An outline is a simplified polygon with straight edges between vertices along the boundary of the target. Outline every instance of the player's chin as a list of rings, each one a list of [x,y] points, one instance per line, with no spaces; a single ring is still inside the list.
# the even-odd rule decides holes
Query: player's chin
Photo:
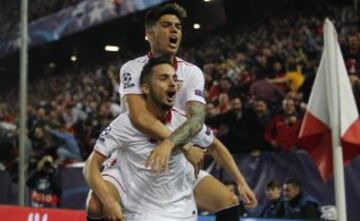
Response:
[[[167,100],[163,102],[163,106],[168,109],[170,109],[174,106],[175,102],[174,100],[167,99]]]
[[[167,51],[166,49],[168,55],[175,55],[177,53],[178,49],[178,47],[169,47],[171,46],[167,47]]]

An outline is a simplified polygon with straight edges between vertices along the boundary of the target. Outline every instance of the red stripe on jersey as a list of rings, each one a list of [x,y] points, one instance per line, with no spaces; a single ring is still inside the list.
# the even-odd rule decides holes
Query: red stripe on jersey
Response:
[[[102,156],[106,158],[108,158],[108,156],[106,156],[102,153],[97,150],[94,150],[95,152]]]
[[[119,186],[122,190],[124,192],[125,192],[123,187],[119,180],[115,177],[109,174],[102,174],[103,178],[105,176],[109,177],[113,179],[117,182]],[[121,194],[120,192],[119,194]]]
[[[172,118],[172,114],[171,111],[168,111],[166,115],[165,115],[161,121],[161,122],[165,124],[166,123],[170,123]]]
[[[176,112],[185,117],[187,117],[185,113],[181,112],[180,111],[173,108],[172,110],[171,108],[171,110]]]

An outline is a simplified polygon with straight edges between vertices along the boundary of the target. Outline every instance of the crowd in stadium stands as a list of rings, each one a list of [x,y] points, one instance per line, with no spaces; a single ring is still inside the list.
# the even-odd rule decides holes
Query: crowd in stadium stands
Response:
[[[322,47],[322,26],[324,17],[316,11],[313,15],[292,14],[275,17],[260,25],[249,27],[233,27],[229,33],[205,33],[212,37],[206,38],[195,48],[183,48],[181,55],[184,59],[194,63],[203,68],[206,84],[207,113],[206,122],[215,132],[216,136],[223,141],[232,153],[248,153],[257,154],[262,151],[292,151],[300,148],[297,136],[320,58]],[[28,140],[29,160],[33,168],[40,159],[47,155],[53,156],[58,164],[80,161],[88,156],[100,132],[120,111],[118,88],[119,83],[118,72],[124,60],[102,66],[90,65],[79,70],[69,71],[32,82],[29,87],[28,126]],[[356,99],[356,103],[360,105],[360,16],[350,7],[329,7],[325,11],[335,22],[339,35],[339,39]],[[0,96],[0,165],[15,172],[17,151],[16,107],[17,91],[13,90]]]
[[[54,0],[50,1],[44,0],[30,0],[28,3],[28,19],[29,23],[47,15],[54,13],[61,10],[61,9],[69,7],[77,4],[81,0]],[[2,5],[0,8],[0,37],[2,37],[19,27],[20,17],[20,7],[21,1],[6,0],[2,1]]]

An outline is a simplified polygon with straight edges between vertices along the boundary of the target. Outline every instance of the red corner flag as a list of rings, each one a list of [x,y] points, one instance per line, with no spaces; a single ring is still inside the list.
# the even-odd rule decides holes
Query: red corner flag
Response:
[[[343,148],[344,164],[348,165],[355,156],[360,153],[360,124],[358,112],[349,79],[339,45],[337,39],[337,33],[332,23],[326,19],[324,26],[324,48],[320,63],[313,86],[310,97],[307,110],[305,114],[299,136],[302,145],[314,159],[319,169],[321,175],[324,181],[328,181],[333,176],[332,146],[331,133],[331,128],[336,128]]]

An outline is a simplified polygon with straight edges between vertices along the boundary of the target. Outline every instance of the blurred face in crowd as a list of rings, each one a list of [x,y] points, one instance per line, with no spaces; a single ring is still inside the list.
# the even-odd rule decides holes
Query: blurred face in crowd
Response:
[[[44,132],[42,128],[38,127],[36,128],[35,129],[34,134],[36,138],[40,139],[44,137]]]
[[[207,117],[211,117],[216,115],[217,113],[217,111],[213,103],[207,103],[206,105],[206,109]]]
[[[356,49],[358,49],[360,46],[360,42],[357,38],[356,36],[351,36],[349,39],[349,43],[351,48]]]
[[[281,188],[279,187],[267,187],[265,191],[266,196],[270,201],[279,199],[281,196]]]
[[[241,112],[242,108],[242,106],[241,99],[239,98],[233,98],[235,99],[231,99],[230,104],[231,102],[231,107],[234,112]]]
[[[158,56],[159,55],[174,56],[177,52],[179,48],[182,37],[182,25],[179,19],[176,15],[166,14],[159,18],[155,25],[151,27],[146,30],[146,36],[149,42],[150,42],[151,52]]]
[[[283,110],[286,115],[294,115],[295,113],[295,105],[294,100],[290,99],[285,99],[283,102]]]
[[[287,201],[290,201],[297,197],[300,192],[300,188],[292,184],[284,184],[283,190],[283,194],[284,196]]]
[[[256,101],[254,106],[255,112],[258,117],[260,117],[264,116],[267,112],[267,103],[266,105],[265,101],[259,100],[257,101]]]
[[[230,80],[227,78],[221,78],[220,81],[220,87],[223,91],[227,92],[231,87],[232,86]]]
[[[282,66],[280,62],[276,62],[273,64],[273,68],[275,72],[280,72],[282,70]]]

